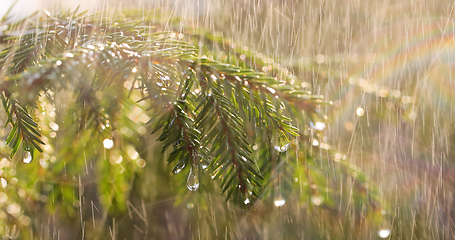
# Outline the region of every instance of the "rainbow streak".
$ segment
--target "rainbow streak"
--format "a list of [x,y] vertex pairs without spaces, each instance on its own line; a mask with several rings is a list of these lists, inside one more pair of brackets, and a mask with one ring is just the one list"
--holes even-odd
[[[455,103],[455,84],[452,78],[455,72],[455,24],[447,24],[446,18],[416,28],[418,22],[413,25],[400,24],[387,29],[396,32],[401,29],[406,29],[406,26],[411,26],[415,30],[402,31],[400,35],[391,40],[384,36],[381,41],[376,42],[369,50],[376,53],[360,58],[359,63],[349,70],[347,75],[351,84],[338,86],[340,90],[336,99],[340,99],[343,103],[355,103],[360,104],[355,106],[344,106],[342,111],[338,113],[342,116],[353,116],[355,109],[362,104],[363,93],[372,93],[380,97],[389,97],[396,101],[401,101],[406,93],[414,95],[410,103],[415,106],[418,99],[425,97],[432,106],[443,103],[443,108],[447,109]],[[373,48],[380,45],[390,47],[384,48]]]

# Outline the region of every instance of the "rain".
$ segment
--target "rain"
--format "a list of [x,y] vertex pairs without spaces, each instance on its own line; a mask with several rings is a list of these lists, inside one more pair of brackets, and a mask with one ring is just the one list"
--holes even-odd
[[0,200],[0,239],[377,239],[455,239],[455,80],[455,3],[449,0],[429,1],[405,0],[332,0],[91,0],[66,1],[54,0],[0,0],[0,96],[2,103],[0,116]]

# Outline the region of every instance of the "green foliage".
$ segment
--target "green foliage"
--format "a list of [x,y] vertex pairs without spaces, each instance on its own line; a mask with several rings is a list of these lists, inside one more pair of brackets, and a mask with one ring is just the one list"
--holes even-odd
[[[24,155],[40,159],[40,165],[25,166],[31,171],[35,167],[41,186],[34,187],[30,178],[27,187],[38,202],[42,195],[50,209],[74,217],[76,213],[72,206],[79,207],[83,204],[84,176],[89,176],[92,171],[97,173],[96,189],[99,200],[112,216],[124,213],[141,187],[142,169],[145,165],[160,164],[152,159],[163,154],[170,166],[161,168],[182,177],[190,191],[213,190],[224,195],[225,199],[243,208],[253,207],[259,197],[268,203],[277,196],[289,197],[301,187],[300,201],[332,209],[336,204],[335,197],[342,197],[328,175],[334,168],[352,178],[339,180],[355,185],[354,202],[362,206],[376,203],[366,190],[364,175],[340,157],[336,151],[324,141],[324,117],[320,106],[326,104],[319,95],[312,95],[288,69],[276,64],[268,68],[269,60],[260,58],[252,51],[244,50],[240,52],[219,38],[202,31],[179,30],[161,31],[163,24],[147,19],[139,22],[133,14],[110,20],[75,12],[68,12],[55,16],[49,15],[12,25],[5,31],[0,61],[3,79],[0,90],[9,132],[6,142],[11,145],[10,159],[15,156],[22,143]],[[229,58],[217,57],[216,53],[194,47],[191,43],[202,38],[204,43],[211,43],[234,53]],[[153,151],[155,139],[159,142],[161,151]],[[113,141],[114,147],[103,145],[103,140]],[[23,34],[15,34],[18,28],[24,28]],[[55,183],[46,183],[46,179],[56,179]],[[148,137],[144,133],[155,134]]]

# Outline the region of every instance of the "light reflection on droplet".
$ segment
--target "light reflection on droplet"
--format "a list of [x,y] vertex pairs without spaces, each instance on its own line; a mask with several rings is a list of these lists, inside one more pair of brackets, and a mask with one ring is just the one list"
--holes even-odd
[[319,64],[323,63],[325,60],[325,56],[321,54],[317,54],[315,58],[316,62]]
[[109,139],[105,139],[103,142],[103,144],[104,148],[109,149],[111,149],[112,148],[114,144],[113,140]]
[[49,125],[50,128],[54,131],[58,131],[59,129],[59,125],[54,122],[51,122]]
[[12,215],[17,215],[21,210],[20,206],[18,204],[14,203],[9,205],[8,204],[7,211],[7,212],[11,214]]
[[364,114],[364,109],[360,107],[358,109],[357,107],[356,114],[359,116],[363,116]]
[[137,166],[141,168],[145,167],[146,163],[144,159],[138,159],[136,162]]
[[323,202],[323,198],[320,196],[313,196],[311,199],[312,203],[317,206],[318,206]]
[[281,206],[285,205],[286,202],[284,198],[280,197],[274,201],[274,205],[277,207],[281,207]]
[[72,58],[73,56],[74,58],[74,54],[70,53],[64,53],[63,56]]
[[350,121],[345,121],[344,124],[345,129],[348,131],[353,131],[354,127],[354,124]]
[[385,229],[378,231],[378,233],[379,237],[383,238],[387,238],[390,234],[391,233],[390,229]]
[[415,111],[411,111],[408,116],[411,120],[415,120],[417,117],[417,115]]
[[23,162],[27,164],[28,164],[32,161],[32,157],[30,153],[31,152],[26,151],[24,154]]
[[30,217],[23,215],[19,218],[19,219],[23,225],[27,226],[29,225],[31,221]]
[[342,157],[340,153],[336,153],[334,159],[335,162],[339,162],[341,160],[341,156]]
[[314,129],[315,130],[321,131],[325,129],[326,125],[325,123],[321,122],[315,122],[317,123],[310,122],[310,127]]
[[2,203],[6,202],[8,198],[6,194],[4,192],[0,192],[0,203]]
[[56,136],[56,132],[52,132],[48,135],[52,138],[55,138]]
[[133,67],[132,70],[133,73],[136,73],[137,72],[137,68],[135,67]]
[[247,199],[245,199],[244,204],[246,204],[250,203],[250,201],[247,197]]
[[314,139],[312,143],[313,146],[318,146],[319,145],[319,141],[315,139]]
[[0,179],[1,183],[1,185],[4,189],[6,187],[8,183],[7,183],[6,179],[2,178]]

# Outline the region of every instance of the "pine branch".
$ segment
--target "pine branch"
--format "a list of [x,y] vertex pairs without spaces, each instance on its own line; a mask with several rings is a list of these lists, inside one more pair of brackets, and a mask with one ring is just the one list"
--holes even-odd
[[[210,171],[215,180],[221,178],[221,191],[226,194],[226,199],[233,198],[242,202],[252,194],[256,197],[261,197],[262,186],[269,183],[264,177],[272,178],[272,163],[284,164],[273,151],[284,152],[288,149],[290,140],[302,135],[303,131],[296,128],[293,120],[285,115],[298,119],[302,126],[308,125],[308,121],[302,119],[307,116],[319,115],[317,106],[323,103],[320,96],[315,96],[293,82],[295,77],[289,77],[282,67],[270,75],[256,70],[264,66],[243,65],[254,69],[240,67],[199,56],[198,49],[184,41],[177,40],[174,32],[156,32],[141,21],[124,21],[120,19],[102,23],[96,19],[87,18],[84,14],[67,13],[59,17],[48,17],[43,25],[27,27],[24,35],[8,38],[15,43],[2,50],[0,64],[3,74],[7,75],[2,85],[4,90],[3,102],[8,116],[16,116],[11,137],[12,147],[11,158],[18,149],[16,138],[20,135],[27,149],[31,146],[41,151],[37,124],[22,111],[16,110],[32,106],[41,92],[66,90],[76,92],[80,103],[90,103],[87,108],[81,111],[81,129],[84,121],[91,118],[98,122],[103,116],[96,98],[97,92],[107,91],[114,86],[130,86],[126,94],[138,93],[143,97],[138,101],[147,101],[155,116],[149,121],[155,126],[153,132],[162,131],[158,138],[163,144],[163,151],[172,146],[168,159],[169,163],[177,161],[172,172],[178,173],[190,166],[190,190],[194,190],[200,170]],[[259,145],[268,157],[261,159],[254,159],[252,147],[255,136],[264,136],[268,143]],[[301,143],[302,150],[311,146],[307,139]],[[19,103],[25,107],[12,109]],[[251,125],[256,132],[250,130]]]

